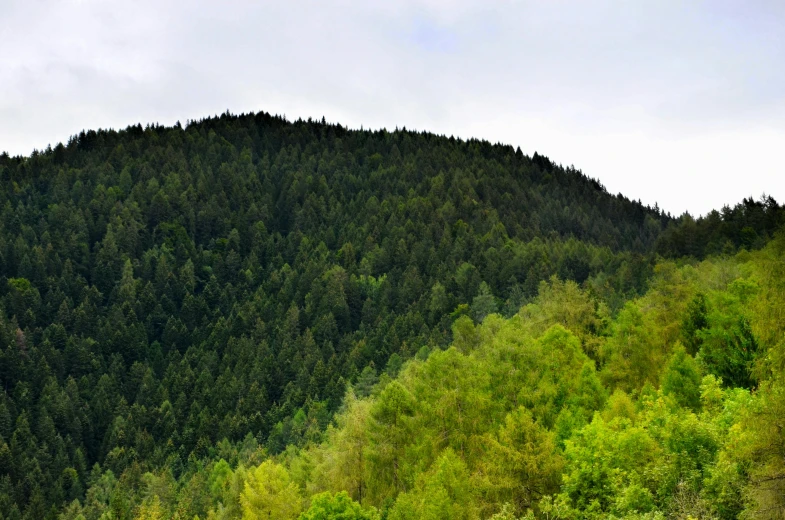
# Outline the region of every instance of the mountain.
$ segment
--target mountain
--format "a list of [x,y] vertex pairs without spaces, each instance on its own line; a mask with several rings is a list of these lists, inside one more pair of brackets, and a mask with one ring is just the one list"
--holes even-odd
[[[659,371],[640,378],[607,375],[608,358],[600,355],[614,322],[660,278],[658,254],[683,261],[765,247],[783,221],[783,209],[770,197],[698,218],[674,217],[607,191],[599,182],[536,153],[531,158],[510,146],[417,132],[352,130],[323,121],[290,121],[264,113],[226,115],[171,127],[153,126],[83,132],[64,143],[26,157],[0,156],[0,420],[0,518],[129,518],[147,513],[157,495],[163,518],[182,510],[205,519],[217,500],[191,481],[218,482],[209,471],[226,470],[219,487],[249,483],[237,464],[280,472],[280,458],[321,444],[334,417],[346,417],[349,396],[371,400],[397,376],[411,373],[430,353],[445,350],[485,320],[519,319],[521,306],[543,305],[543,292],[567,279],[585,295],[592,312],[577,333],[580,363],[596,363],[606,392],[618,387],[636,396],[643,382],[658,386]],[[758,382],[746,371],[733,371],[735,384],[750,387]],[[734,320],[739,341],[759,341]],[[398,491],[376,495],[375,507],[396,498]],[[504,418],[493,414],[485,432],[491,435]],[[565,450],[566,433],[555,439],[554,449]],[[665,362],[665,354],[653,361],[643,355],[640,364]],[[586,424],[597,407],[583,409]],[[726,374],[709,363],[706,373]],[[333,507],[334,497],[325,497],[325,508]],[[297,493],[311,481],[302,478]],[[485,341],[480,333],[472,349]]]

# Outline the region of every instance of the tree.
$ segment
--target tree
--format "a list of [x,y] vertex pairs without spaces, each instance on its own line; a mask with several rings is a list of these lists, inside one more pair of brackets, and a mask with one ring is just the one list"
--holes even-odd
[[369,435],[371,442],[368,451],[369,472],[371,477],[369,481],[369,498],[377,504],[386,496],[394,495],[406,489],[408,479],[404,473],[403,463],[407,446],[411,440],[411,419],[414,414],[416,405],[414,398],[405,387],[397,381],[392,381],[381,393],[370,409]]
[[601,348],[601,356],[605,363],[601,373],[605,383],[614,388],[618,388],[628,392],[640,388],[646,383],[657,383],[664,351],[660,344],[656,328],[638,306],[629,301],[619,314],[613,325],[613,333]]
[[428,472],[419,479],[415,488],[398,496],[396,501],[388,516],[389,520],[466,520],[478,517],[474,494],[470,481],[468,471],[465,464],[451,449],[447,449],[438,458]]
[[163,510],[160,502],[160,498],[156,495],[148,502],[141,505],[135,517],[136,520],[163,520],[166,516]]
[[702,341],[699,333],[702,329],[706,328],[708,324],[706,316],[707,314],[707,305],[706,298],[702,293],[698,293],[689,303],[686,314],[683,319],[681,329],[682,341],[686,348],[688,353],[693,356],[699,351]]
[[746,410],[732,436],[735,445],[738,451],[733,457],[749,469],[749,478],[744,487],[743,494],[749,507],[745,513],[752,518],[776,519],[785,515],[785,467],[782,462],[785,457],[785,437],[782,419],[785,415],[785,386],[781,380],[763,385],[758,393],[756,406]]
[[721,378],[725,386],[752,388],[756,382],[753,373],[753,366],[758,348],[758,343],[752,331],[747,318],[743,316],[731,315],[724,315],[721,319],[715,316],[716,321],[708,328],[699,333],[702,343],[699,353],[700,360],[705,366],[707,371]]
[[362,371],[359,376],[355,386],[357,395],[361,398],[366,397],[371,394],[371,391],[378,381],[378,377],[375,369],[371,365],[367,365]]
[[681,345],[677,345],[662,375],[661,382],[661,387],[663,394],[673,397],[679,405],[697,411],[701,404],[701,376],[698,364],[694,360]]
[[[290,121],[266,113],[235,115],[228,113],[180,126],[134,125],[122,130],[83,131],[67,143],[24,157],[0,156],[0,264],[0,517],[23,517],[156,515],[153,497],[158,496],[164,514],[179,517],[239,518],[246,481],[252,484],[245,505],[265,489],[267,498],[279,496],[250,476],[266,457],[285,468],[298,493],[345,490],[353,500],[390,508],[399,494],[433,492],[433,503],[451,505],[451,485],[432,485],[434,464],[449,447],[464,464],[472,492],[482,489],[489,438],[510,449],[508,474],[522,449],[514,434],[500,442],[506,416],[525,406],[536,426],[555,436],[560,449],[578,438],[604,401],[603,382],[619,390],[600,413],[613,428],[650,427],[651,401],[674,413],[656,415],[668,426],[650,433],[668,457],[648,474],[688,480],[693,497],[714,455],[707,431],[727,432],[749,404],[731,385],[764,386],[781,371],[785,275],[782,238],[756,252],[784,224],[785,210],[772,199],[750,200],[697,219],[677,218],[606,191],[598,182],[538,154],[533,159],[507,145],[414,132],[353,130],[321,121]],[[664,383],[665,397],[654,390],[679,338],[704,372],[725,379],[697,414],[676,405],[677,383]],[[659,508],[676,488],[674,482],[634,482],[623,474],[608,514],[621,515],[651,492]],[[754,455],[734,466],[739,497],[751,479],[746,463],[766,467],[767,457]],[[725,254],[702,262],[656,260],[655,248],[662,253]],[[500,507],[472,494],[478,514],[488,517]],[[500,295],[507,297],[506,322],[496,313]],[[360,396],[340,401],[350,381]],[[442,514],[418,505],[414,512]],[[84,507],[65,504],[78,496]]]
[[357,399],[350,390],[344,398],[344,410],[336,416],[336,425],[328,427],[325,436],[325,441],[316,451],[312,480],[319,488],[337,491],[346,490],[353,499],[362,502],[367,492],[367,480],[374,477],[368,470],[367,453],[369,446],[369,426],[371,401]]
[[483,463],[484,471],[488,476],[490,491],[496,503],[511,502],[517,511],[522,512],[534,507],[541,497],[557,491],[564,462],[557,449],[554,435],[535,423],[530,412],[521,406],[508,414],[498,433],[487,437],[487,454]]
[[611,512],[622,514],[634,511],[647,512],[654,508],[653,496],[644,479],[648,468],[661,456],[661,449],[645,428],[619,420],[606,423],[597,415],[591,423],[578,432],[566,444],[565,454],[566,462],[561,493],[578,514],[578,518],[589,518]]
[[495,298],[491,292],[487,283],[484,281],[480,283],[478,295],[473,298],[471,308],[472,315],[477,322],[482,322],[485,317],[490,314],[496,313],[498,310]]
[[286,468],[269,460],[267,460],[260,465],[248,472],[241,496],[242,515],[243,520],[259,520],[273,518],[284,520],[297,518],[302,509],[302,498],[296,484],[292,481]]
[[365,509],[359,504],[353,501],[344,490],[334,495],[328,492],[317,494],[312,497],[310,507],[299,516],[299,520],[377,520],[379,517],[374,508]]

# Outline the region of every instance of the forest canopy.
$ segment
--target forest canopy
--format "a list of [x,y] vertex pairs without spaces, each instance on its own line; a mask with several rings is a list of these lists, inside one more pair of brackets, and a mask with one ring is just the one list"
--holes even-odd
[[292,122],[266,114],[226,115],[180,125],[131,126],[121,131],[88,131],[27,157],[0,156],[0,519],[263,518],[569,518],[645,516],[738,518],[782,515],[783,391],[783,259],[785,210],[769,196],[696,218],[686,214],[678,218],[607,191],[599,182],[536,153],[531,157],[507,145],[408,131],[364,131],[313,120]]

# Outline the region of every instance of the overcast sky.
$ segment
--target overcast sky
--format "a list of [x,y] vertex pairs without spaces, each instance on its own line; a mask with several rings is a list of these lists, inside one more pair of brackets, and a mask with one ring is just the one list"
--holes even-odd
[[785,1],[665,1],[449,1],[445,0],[269,2],[214,1],[0,0],[0,150],[26,155],[87,128],[122,128],[138,122],[170,124],[230,110],[234,113],[263,110],[292,118],[322,117],[356,128],[402,127],[508,143],[531,155],[535,150],[598,179],[610,190],[678,214],[686,210],[696,215],[764,192],[785,203]]

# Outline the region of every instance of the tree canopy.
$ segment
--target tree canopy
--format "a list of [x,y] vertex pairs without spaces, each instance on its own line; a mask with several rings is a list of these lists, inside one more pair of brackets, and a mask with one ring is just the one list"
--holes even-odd
[[783,223],[783,209],[769,196],[699,218],[672,216],[607,191],[599,182],[536,153],[530,157],[507,145],[401,130],[357,131],[322,121],[290,121],[267,114],[227,114],[171,127],[155,125],[82,132],[68,141],[24,157],[0,156],[0,520],[174,518],[490,518],[652,515],[735,516],[781,510],[781,435],[776,418],[783,408],[783,243],[775,232]]

